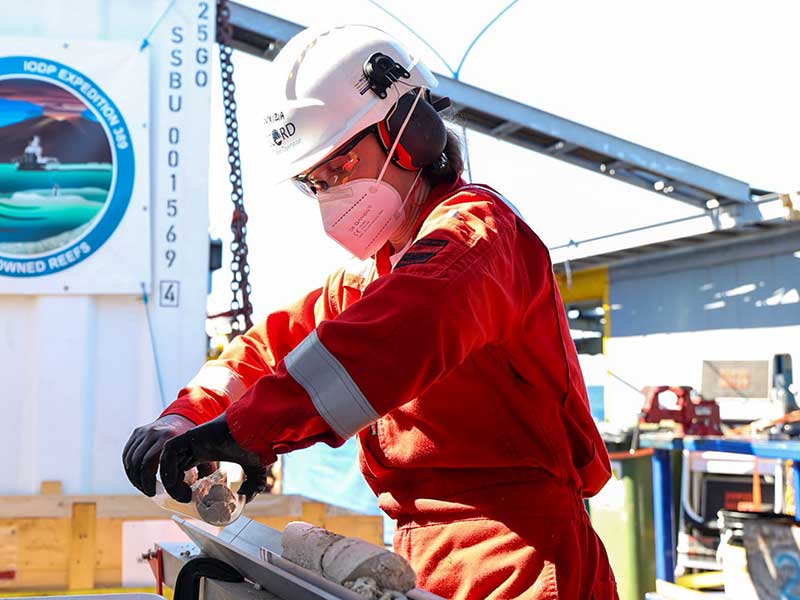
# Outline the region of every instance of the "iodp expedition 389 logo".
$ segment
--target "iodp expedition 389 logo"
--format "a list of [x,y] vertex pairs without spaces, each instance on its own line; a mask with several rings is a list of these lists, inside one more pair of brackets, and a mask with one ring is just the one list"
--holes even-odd
[[26,277],[47,275],[69,268],[90,256],[108,240],[124,216],[130,200],[134,178],[134,154],[128,128],[118,108],[89,78],[72,68],[51,60],[25,56],[0,57],[0,276]]

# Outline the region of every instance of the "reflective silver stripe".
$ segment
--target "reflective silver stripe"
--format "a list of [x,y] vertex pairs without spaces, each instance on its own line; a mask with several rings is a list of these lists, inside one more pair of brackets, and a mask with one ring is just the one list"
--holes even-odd
[[346,439],[380,418],[340,361],[320,342],[316,330],[311,333],[293,350],[284,359],[286,367],[291,376],[306,390],[318,412],[341,438]]
[[188,383],[186,387],[201,387],[221,393],[227,397],[231,402],[235,402],[243,395],[247,388],[239,376],[229,368],[219,365],[207,365],[202,367],[195,377]]

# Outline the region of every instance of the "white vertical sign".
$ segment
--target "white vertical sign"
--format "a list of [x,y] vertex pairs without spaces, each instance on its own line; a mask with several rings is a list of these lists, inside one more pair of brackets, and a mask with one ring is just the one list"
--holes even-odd
[[178,391],[194,374],[204,361],[206,349],[205,324],[208,276],[208,158],[212,47],[215,31],[215,3],[203,0],[175,0],[167,9],[162,21],[152,35],[147,51],[151,52],[152,178],[153,259],[150,307],[164,400],[169,403]]
[[[0,494],[36,493],[42,480],[59,479],[68,494],[134,493],[119,459],[132,428],[154,419],[160,409],[159,380],[167,402],[205,361],[205,322],[208,275],[208,151],[212,49],[215,27],[214,3],[191,0],[44,0],[3,4],[0,16],[0,140],[7,151],[0,159],[0,198],[5,219],[17,224],[0,223],[0,270],[0,327],[6,343],[0,345],[4,419],[0,423],[0,454],[8,458]],[[30,119],[23,127],[44,126],[47,130],[30,132],[16,125]],[[160,376],[154,370],[153,348],[157,351]],[[150,300],[147,308],[142,301],[143,284]],[[36,209],[38,219],[19,218]]]

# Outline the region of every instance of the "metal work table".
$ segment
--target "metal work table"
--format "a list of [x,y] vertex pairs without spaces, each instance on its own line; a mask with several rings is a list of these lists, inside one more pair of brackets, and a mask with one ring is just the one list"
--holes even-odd
[[[244,517],[216,534],[212,534],[181,518],[172,517],[193,543],[159,543],[154,550],[146,554],[156,577],[158,594],[162,594],[164,585],[174,588],[183,568],[188,562],[203,556],[224,564],[233,569],[241,582],[233,583],[205,577],[200,580],[200,597],[211,600],[364,600],[362,596],[312,571],[303,568],[281,558],[281,532]],[[419,588],[405,592],[408,600],[446,600]]]
[[800,441],[778,441],[716,438],[708,437],[676,437],[672,434],[641,434],[640,447],[653,449],[652,462],[656,575],[658,579],[674,582],[676,543],[672,509],[673,501],[671,453],[685,450],[695,452],[720,452],[749,455],[754,457],[789,460],[793,460],[793,475],[792,480],[795,502],[795,518],[800,521]]

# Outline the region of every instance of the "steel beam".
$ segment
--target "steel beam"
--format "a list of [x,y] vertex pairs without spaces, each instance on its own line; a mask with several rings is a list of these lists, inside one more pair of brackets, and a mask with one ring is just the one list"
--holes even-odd
[[[705,209],[708,201],[715,200],[723,207],[751,203],[753,192],[747,183],[605,133],[437,73],[439,84],[436,92],[450,97],[459,121],[469,128],[641,188]],[[233,47],[271,61],[291,37],[302,30],[303,26],[230,1],[230,21],[233,26]]]
[[746,183],[642,146],[467,84],[437,74],[440,84],[436,92],[449,96],[461,119],[469,127],[488,134],[505,122],[515,123],[520,127],[502,138],[506,141],[547,154],[560,143],[572,148],[558,153],[554,157],[637,186],[652,192],[659,193],[705,208],[706,201],[715,198],[720,204],[749,203],[751,199],[750,186]]
[[233,28],[233,47],[271,61],[290,38],[303,30],[303,26],[234,2],[229,2],[230,15],[229,21]]

